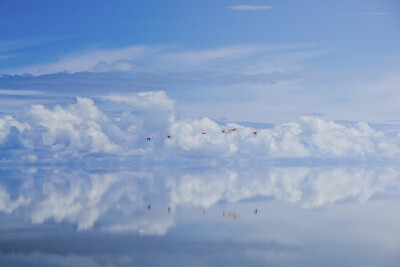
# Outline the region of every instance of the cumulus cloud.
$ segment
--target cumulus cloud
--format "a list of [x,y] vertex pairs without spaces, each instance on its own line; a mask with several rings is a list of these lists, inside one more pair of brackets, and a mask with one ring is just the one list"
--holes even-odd
[[96,107],[91,99],[77,97],[77,103],[64,108],[58,105],[52,110],[46,108],[42,105],[32,105],[25,117],[33,127],[33,131],[27,132],[25,141],[28,147],[34,148],[38,146],[49,147],[51,150],[63,152],[67,150],[74,152],[79,152],[79,151],[92,153],[101,152],[111,153],[118,150],[118,146],[110,141],[108,136],[104,133],[103,129],[107,127],[108,118]]
[[0,119],[0,147],[5,150],[10,149],[16,149],[21,148],[21,140],[20,133],[24,131],[26,129],[30,127],[28,124],[22,123],[21,123],[12,117],[10,116],[5,116],[1,118]]
[[[76,103],[65,106],[58,105],[52,108],[41,105],[33,105],[17,118],[6,116],[0,118],[0,144],[7,152],[24,151],[40,160],[60,161],[64,162],[92,155],[113,155],[121,157],[132,155],[149,155],[154,160],[174,160],[180,163],[180,159],[231,160],[235,161],[248,160],[290,158],[332,158],[366,160],[372,158],[394,159],[399,153],[400,135],[387,135],[382,131],[375,130],[365,122],[358,122],[352,127],[314,117],[302,117],[296,122],[290,122],[276,125],[272,128],[256,129],[235,123],[218,123],[208,118],[196,119],[180,119],[177,115],[176,102],[168,97],[163,91],[121,95],[108,95],[100,98],[115,104],[125,104],[130,108],[120,113],[109,116],[98,107],[92,99],[78,97]],[[151,140],[147,141],[148,136]]]

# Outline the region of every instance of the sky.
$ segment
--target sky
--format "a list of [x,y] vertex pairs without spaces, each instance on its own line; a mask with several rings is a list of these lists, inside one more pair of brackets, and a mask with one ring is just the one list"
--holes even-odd
[[41,1],[37,3],[26,1],[2,1],[0,11],[0,87],[2,95],[4,113],[33,102],[11,94],[7,90],[32,91],[44,93],[36,96],[37,101],[71,103],[76,95],[94,98],[105,93],[153,91],[162,90],[179,103],[183,116],[199,118],[206,116],[216,120],[268,123],[280,123],[298,119],[301,115],[314,115],[333,120],[362,120],[372,122],[386,122],[398,119],[399,109],[398,81],[400,36],[398,32],[400,24],[400,6],[397,1],[248,1],[231,1],[121,1],[117,4],[106,1]]
[[348,265],[397,266],[399,261],[400,215],[399,159],[400,155],[400,2],[392,0],[304,0],[134,1],[4,1],[0,2],[0,261],[9,265],[28,266],[34,263],[43,266],[187,266],[188,261],[203,266],[266,266],[344,266]]

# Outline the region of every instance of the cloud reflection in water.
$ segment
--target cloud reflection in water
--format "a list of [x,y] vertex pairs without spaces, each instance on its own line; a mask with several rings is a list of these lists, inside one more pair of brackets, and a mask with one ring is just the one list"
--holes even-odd
[[[101,265],[102,260],[112,265],[133,265],[135,260],[154,264],[147,252],[152,251],[163,259],[158,265],[172,264],[168,253],[175,255],[175,265],[197,259],[204,265],[212,265],[221,262],[239,266],[248,263],[260,264],[268,262],[274,264],[320,265],[324,262],[360,262],[360,257],[378,248],[379,259],[386,256],[389,264],[398,259],[394,255],[400,248],[397,241],[400,236],[399,216],[391,210],[398,210],[400,169],[390,166],[374,166],[362,168],[354,166],[296,167],[273,166],[253,169],[235,168],[186,168],[173,171],[169,168],[157,167],[150,169],[128,169],[116,171],[86,171],[78,168],[54,167],[11,169],[3,169],[0,185],[0,203],[1,219],[0,257],[6,262],[34,262],[39,256],[51,265],[63,265],[59,255],[70,255],[65,260],[70,264],[84,265],[89,262]],[[57,239],[74,246],[79,242],[104,242],[104,247],[95,246],[89,251],[68,248],[61,245],[56,251],[51,246]],[[339,261],[329,258],[335,255],[346,255],[346,248],[355,253]],[[128,244],[133,250],[109,250],[114,244],[117,248]],[[208,253],[210,262],[202,262],[200,255]],[[228,216],[228,210],[238,214],[237,220]],[[313,257],[316,261],[303,261],[308,257]],[[233,257],[228,261],[221,259],[229,255]],[[253,214],[253,208],[258,208],[258,215]],[[319,245],[322,254],[316,257]],[[17,253],[29,253],[25,257]],[[151,210],[145,209],[151,203]],[[183,256],[192,258],[184,260]]]
[[[351,166],[343,167],[267,167],[247,170],[231,168],[190,168],[173,171],[159,167],[152,170],[88,171],[78,169],[60,168],[25,169],[21,171],[3,171],[7,178],[0,184],[0,210],[6,215],[17,211],[36,225],[47,221],[66,222],[76,225],[78,230],[86,230],[94,227],[114,231],[126,231],[154,235],[164,235],[174,224],[175,212],[181,208],[191,208],[195,210],[208,209],[222,202],[233,204],[242,201],[251,201],[258,198],[294,203],[301,208],[317,208],[329,204],[340,202],[365,202],[373,197],[383,197],[388,191],[397,193],[399,188],[400,170],[392,167],[377,167],[366,169]],[[149,203],[152,207],[150,211],[145,209]],[[172,210],[169,214],[167,210],[169,205]]]

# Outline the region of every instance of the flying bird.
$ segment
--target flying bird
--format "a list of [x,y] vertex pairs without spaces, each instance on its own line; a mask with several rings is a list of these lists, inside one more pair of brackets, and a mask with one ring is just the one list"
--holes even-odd
[[146,140],[149,141],[152,139],[149,137],[147,137]]

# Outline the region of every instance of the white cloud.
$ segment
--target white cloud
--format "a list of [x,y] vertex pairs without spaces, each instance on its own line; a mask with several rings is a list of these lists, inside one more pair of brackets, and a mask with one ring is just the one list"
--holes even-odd
[[117,151],[120,147],[110,141],[107,135],[103,132],[103,128],[107,127],[108,122],[108,118],[96,107],[91,99],[77,97],[77,104],[69,106],[65,109],[60,106],[56,106],[53,110],[48,109],[41,105],[32,105],[26,115],[27,118],[34,128],[41,127],[45,130],[40,135],[40,144],[31,143],[32,140],[26,140],[31,148],[39,145],[50,146],[52,150],[62,152],[68,151],[73,152],[83,151],[83,154],[101,152],[111,153]]
[[[371,158],[381,157],[389,159],[394,158],[400,153],[399,136],[386,136],[384,132],[375,130],[365,122],[358,122],[352,127],[314,117],[301,117],[299,121],[279,124],[271,128],[255,129],[235,123],[220,124],[208,118],[196,119],[179,119],[176,115],[176,103],[163,92],[158,92],[145,92],[127,95],[108,95],[101,98],[116,103],[124,103],[130,106],[130,111],[122,111],[117,118],[110,118],[96,106],[92,99],[78,97],[76,103],[64,107],[57,105],[52,110],[42,105],[32,105],[19,120],[7,115],[0,119],[0,142],[7,151],[24,150],[33,155],[38,151],[47,152],[36,155],[36,160],[65,161],[82,158],[95,154],[126,156],[131,155],[154,155],[154,160],[168,160],[182,158],[189,159],[200,158],[208,160],[223,160],[228,159],[234,161],[251,158],[258,159],[285,158],[333,158],[365,160]],[[222,132],[237,127],[236,131]],[[151,137],[151,141],[145,141],[146,137]],[[168,134],[173,138],[165,138]]]
[[237,11],[251,11],[264,10],[268,10],[273,8],[272,6],[258,5],[259,6],[253,5],[231,5],[233,6],[229,6],[229,9]]
[[11,134],[9,133],[16,135],[18,133],[12,132],[14,133],[11,133],[11,130],[14,128],[18,130],[18,132],[22,132],[25,128],[29,128],[29,125],[24,123],[21,123],[15,119],[11,116],[5,116],[1,118],[0,119],[0,144],[4,143],[5,139]]
[[383,132],[378,132],[373,129],[365,122],[358,122],[355,127],[346,127],[331,121],[325,121],[321,119],[310,117],[302,117],[302,127],[304,134],[305,132],[304,140],[309,150],[320,155],[327,155],[343,157],[350,156],[356,156],[363,157],[369,155],[381,155],[382,153],[391,156],[399,152],[398,148],[393,147],[393,148],[386,147],[385,140]]

